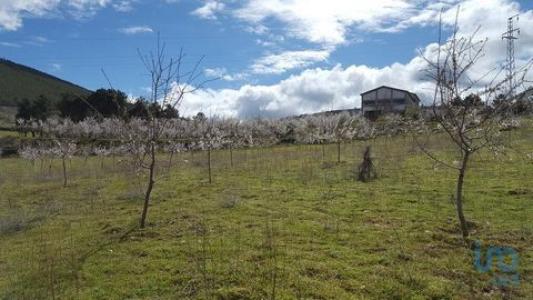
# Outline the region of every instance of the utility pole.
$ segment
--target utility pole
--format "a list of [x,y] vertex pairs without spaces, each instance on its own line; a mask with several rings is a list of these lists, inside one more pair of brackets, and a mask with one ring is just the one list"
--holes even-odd
[[508,18],[508,23],[507,30],[502,36],[502,40],[507,40],[507,77],[509,85],[509,96],[512,98],[514,95],[514,90],[515,88],[514,83],[515,61],[515,49],[514,42],[519,38],[514,34],[520,35],[520,28],[514,28],[515,19],[518,23],[519,19],[519,15],[518,14]]

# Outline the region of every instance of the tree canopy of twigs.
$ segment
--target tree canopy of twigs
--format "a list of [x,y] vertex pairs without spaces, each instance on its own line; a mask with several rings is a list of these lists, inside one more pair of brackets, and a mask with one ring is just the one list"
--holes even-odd
[[[178,109],[185,96],[203,87],[207,81],[200,81],[202,73],[198,70],[203,58],[203,57],[196,62],[191,70],[183,71],[185,55],[182,49],[180,50],[177,57],[167,57],[166,44],[162,44],[158,34],[157,44],[156,49],[145,55],[139,50],[139,56],[149,74],[151,82],[151,95],[149,101],[153,103],[159,103],[163,107],[169,107],[174,109]],[[149,114],[147,125],[147,135],[139,157],[139,165],[148,171],[148,184],[145,192],[144,203],[140,223],[141,228],[145,227],[151,195],[155,182],[156,175],[157,151],[156,147],[161,138],[163,132],[169,127],[170,123],[169,119],[159,119],[154,116]]]
[[[468,36],[460,36],[458,28],[459,11],[458,10],[452,34],[446,42],[442,42],[442,25],[440,26],[438,47],[431,57],[424,57],[428,67],[426,71],[429,77],[435,84],[434,98],[432,105],[432,119],[437,122],[439,129],[445,133],[457,150],[458,157],[454,158],[459,164],[452,163],[425,148],[420,142],[421,148],[430,158],[445,166],[456,170],[458,174],[454,199],[457,215],[464,240],[468,241],[469,231],[469,225],[464,214],[463,187],[470,161],[473,155],[482,149],[496,150],[503,145],[502,130],[506,123],[512,116],[507,103],[513,101],[512,94],[513,88],[506,90],[510,78],[501,78],[502,71],[496,68],[485,74],[475,77],[474,67],[483,59],[487,39],[477,39],[477,30]],[[514,83],[516,87],[522,85],[531,64],[531,60],[527,65],[516,71]],[[494,101],[497,97],[501,101]]]

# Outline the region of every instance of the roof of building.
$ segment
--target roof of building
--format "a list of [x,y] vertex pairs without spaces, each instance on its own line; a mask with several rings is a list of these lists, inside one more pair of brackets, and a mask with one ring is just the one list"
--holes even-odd
[[413,93],[407,90],[396,88],[388,86],[383,85],[379,87],[378,87],[360,94],[363,96],[370,93],[380,89],[385,88],[403,92],[410,94],[414,99],[416,101],[419,103],[420,103],[420,99],[416,93]]

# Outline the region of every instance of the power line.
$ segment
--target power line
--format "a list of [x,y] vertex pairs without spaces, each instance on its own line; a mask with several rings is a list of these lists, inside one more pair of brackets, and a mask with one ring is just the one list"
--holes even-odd
[[508,18],[508,23],[507,32],[503,33],[502,39],[507,40],[507,70],[508,74],[507,78],[509,83],[509,94],[511,97],[514,96],[514,83],[515,61],[515,49],[514,42],[519,38],[514,34],[520,35],[520,28],[514,28],[514,21],[519,21],[519,14],[513,16]]

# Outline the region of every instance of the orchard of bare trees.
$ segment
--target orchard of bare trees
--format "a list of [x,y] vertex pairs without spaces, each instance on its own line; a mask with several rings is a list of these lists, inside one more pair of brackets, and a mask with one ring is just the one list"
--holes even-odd
[[[94,116],[74,121],[68,118],[55,118],[17,121],[20,133],[38,133],[38,138],[24,140],[19,151],[21,156],[34,164],[40,161],[41,169],[45,160],[56,159],[61,161],[64,188],[68,186],[68,161],[74,156],[113,156],[128,160],[132,167],[147,172],[147,178],[143,210],[140,224],[141,228],[145,226],[152,191],[156,183],[159,159],[163,155],[168,157],[168,168],[172,167],[174,157],[177,153],[205,151],[208,157],[209,182],[212,183],[211,152],[218,150],[228,151],[233,166],[233,149],[267,147],[282,144],[336,144],[336,162],[341,164],[341,145],[356,140],[370,140],[380,137],[404,136],[413,138],[413,143],[432,160],[458,172],[455,194],[453,200],[464,240],[468,240],[469,228],[463,207],[463,187],[470,159],[474,154],[483,149],[497,152],[504,147],[502,132],[519,127],[520,122],[515,113],[513,91],[524,83],[531,61],[514,74],[513,86],[508,89],[510,78],[501,78],[501,72],[483,74],[478,79],[471,77],[471,71],[482,57],[486,40],[476,40],[476,35],[464,36],[459,34],[456,21],[452,36],[446,41],[439,40],[437,49],[424,58],[427,66],[426,73],[435,84],[434,98],[431,105],[407,116],[391,114],[383,116],[378,122],[371,122],[361,116],[344,113],[325,115],[312,115],[295,118],[238,120],[215,117],[207,118],[201,113],[193,118],[174,117],[168,118],[147,109],[143,118],[108,118],[91,105]],[[185,55],[182,50],[175,58],[167,57],[165,47],[158,39],[156,50],[147,54],[139,52],[139,56],[150,76],[151,96],[145,101],[150,105],[165,108],[176,112],[185,97],[203,87],[208,81],[202,81],[199,67],[203,59],[198,60],[186,73],[182,68]],[[451,159],[442,158],[427,147],[426,139],[444,135],[456,148],[458,156]],[[363,162],[359,168],[359,179],[363,182],[375,177],[370,148],[363,154]]]

